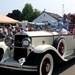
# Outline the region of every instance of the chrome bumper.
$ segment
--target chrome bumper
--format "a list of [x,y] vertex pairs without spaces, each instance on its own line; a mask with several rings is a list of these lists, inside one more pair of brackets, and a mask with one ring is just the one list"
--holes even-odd
[[23,65],[18,65],[14,64],[10,65],[12,64],[0,63],[0,67],[3,68],[14,70],[23,71],[36,72],[37,72],[37,66],[33,66]]

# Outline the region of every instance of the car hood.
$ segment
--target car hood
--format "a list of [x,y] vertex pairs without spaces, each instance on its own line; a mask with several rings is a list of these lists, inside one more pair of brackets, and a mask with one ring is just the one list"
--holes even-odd
[[23,34],[27,34],[29,36],[47,36],[58,35],[58,33],[57,32],[53,32],[41,31],[32,31],[30,32],[26,32]]

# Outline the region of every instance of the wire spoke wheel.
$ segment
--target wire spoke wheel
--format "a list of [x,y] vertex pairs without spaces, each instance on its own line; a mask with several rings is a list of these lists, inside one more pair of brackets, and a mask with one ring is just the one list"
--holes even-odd
[[64,53],[64,46],[63,42],[60,42],[58,49],[58,51],[62,56]]
[[49,73],[51,66],[50,60],[47,58],[43,61],[42,68],[41,70],[43,75],[47,75]]
[[51,75],[53,71],[53,58],[51,54],[47,53],[43,55],[39,63],[38,70],[38,75]]
[[59,37],[55,39],[53,43],[53,46],[56,48],[60,55],[64,57],[66,50],[67,46],[66,48],[66,43],[64,38],[61,38]]

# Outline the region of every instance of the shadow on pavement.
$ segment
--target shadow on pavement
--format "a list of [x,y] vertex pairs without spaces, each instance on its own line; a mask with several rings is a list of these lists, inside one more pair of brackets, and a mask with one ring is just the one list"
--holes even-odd
[[[54,67],[54,70],[52,75],[59,75],[60,74],[61,75],[62,71],[63,72],[72,66],[75,65],[75,58],[73,59],[72,59],[67,62],[63,62],[59,64]],[[65,75],[66,75],[66,74],[65,73]]]

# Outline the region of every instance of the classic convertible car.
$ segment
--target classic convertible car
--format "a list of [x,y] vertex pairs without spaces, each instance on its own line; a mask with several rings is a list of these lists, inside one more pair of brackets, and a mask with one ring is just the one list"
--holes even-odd
[[12,46],[11,44],[11,40],[9,38],[5,39],[5,42],[4,42],[0,40],[0,67],[6,69],[17,70],[28,72],[36,72],[37,74],[38,75],[52,75],[54,66],[55,63],[58,62],[65,61],[65,62],[73,58],[75,58],[75,34],[61,34],[57,32],[53,31],[54,32],[46,31],[32,31],[28,32],[22,33],[17,33],[15,36],[14,42]]

